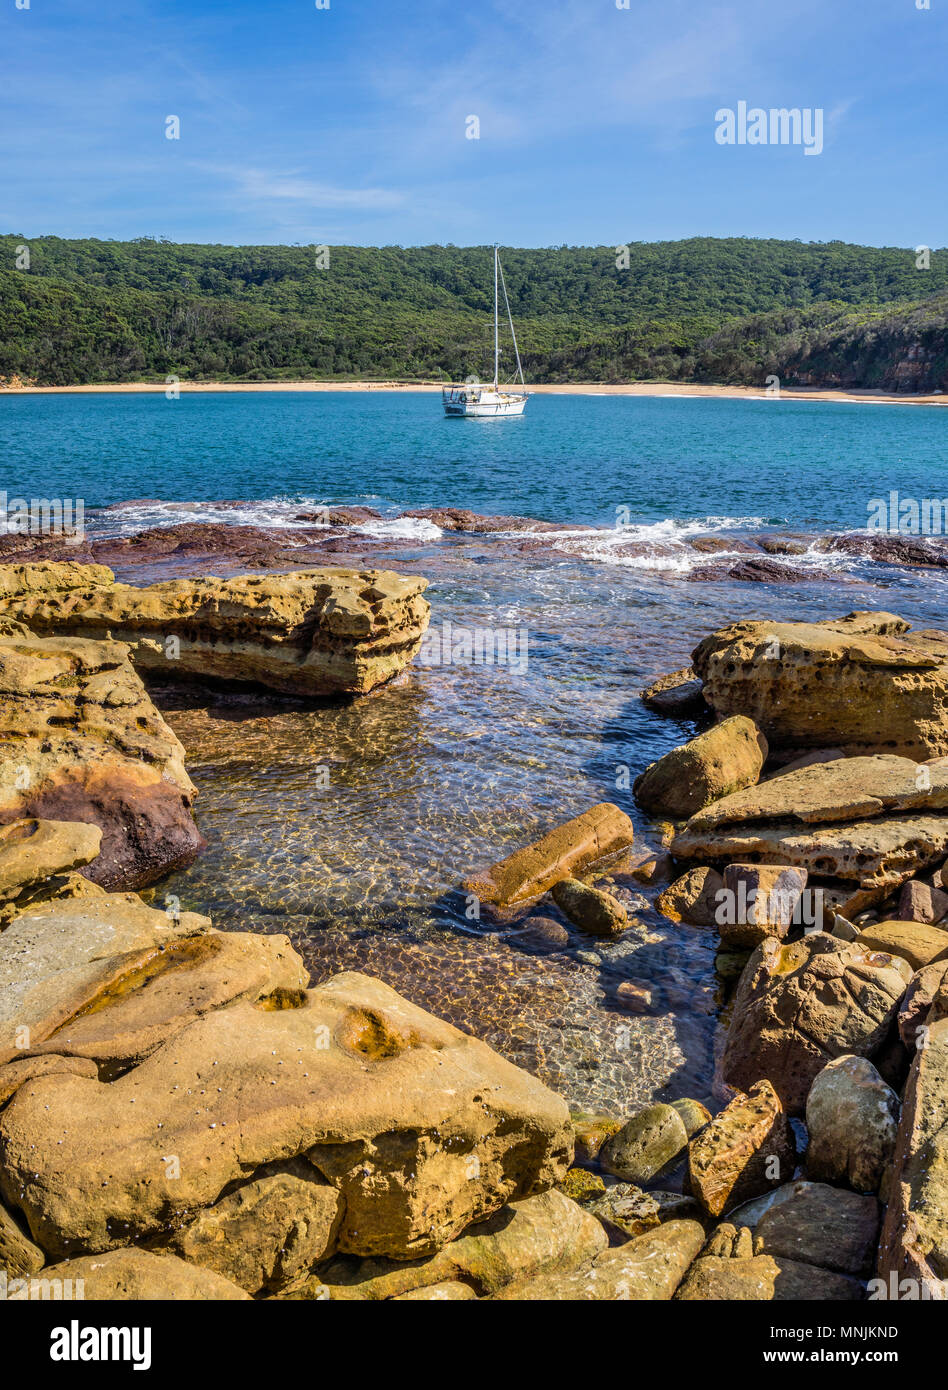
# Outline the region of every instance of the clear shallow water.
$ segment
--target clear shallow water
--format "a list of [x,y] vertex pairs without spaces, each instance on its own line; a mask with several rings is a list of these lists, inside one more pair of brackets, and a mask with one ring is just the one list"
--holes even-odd
[[[947,494],[944,443],[948,414],[937,408],[729,401],[535,397],[522,421],[444,421],[435,395],[276,394],[182,397],[89,396],[0,398],[8,494],[84,497],[90,507],[139,496],[182,502],[248,499],[238,510],[149,506],[91,517],[89,529],[114,532],[198,518],[286,526],[304,502],[370,503],[389,513],[408,506],[455,505],[600,528],[567,537],[453,536],[427,523],[373,523],[357,562],[427,575],[434,622],[527,629],[530,661],[523,675],[498,667],[413,667],[384,689],[353,703],[306,709],[261,700],[160,697],[188,752],[207,853],[163,887],[225,927],[290,932],[318,979],[340,968],[368,969],[539,1074],[577,1106],[622,1112],[653,1098],[708,1094],[724,989],[714,973],[714,935],[640,911],[641,925],[615,946],[575,937],[565,950],[538,954],[514,934],[466,921],[458,881],[598,800],[615,800],[633,816],[639,841],[658,845],[660,832],[637,809],[626,786],[647,763],[695,730],[648,714],[637,693],[650,676],[686,664],[696,640],[728,620],[751,616],[820,618],[864,607],[895,609],[920,627],[947,624],[945,575],[816,552],[788,558],[795,566],[829,569],[833,580],[786,585],[691,581],[694,566],[709,559],[689,544],[700,532],[731,546],[768,528],[818,533],[864,527],[867,500],[897,487],[905,496]],[[616,998],[623,979],[652,990],[651,1011],[630,1016]],[[614,523],[618,506],[628,506],[629,529],[617,538]]]

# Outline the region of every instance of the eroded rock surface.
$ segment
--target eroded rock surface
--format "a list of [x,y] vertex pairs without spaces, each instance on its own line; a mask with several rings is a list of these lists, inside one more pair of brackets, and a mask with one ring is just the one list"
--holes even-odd
[[[398,673],[416,654],[428,623],[429,606],[422,596],[426,580],[385,571],[323,568],[289,574],[171,580],[146,587],[98,583],[51,593],[24,592],[0,597],[0,612],[26,625],[38,635],[69,635],[99,640],[108,637],[127,643],[137,669],[165,677],[211,678],[257,684],[285,693],[307,696],[365,693]],[[29,566],[18,566],[24,586],[30,584]]]
[[117,642],[65,638],[40,638],[24,634],[0,637],[0,825],[29,818],[92,824],[101,830],[101,849],[86,870],[88,877],[110,889],[140,888],[192,862],[203,843],[190,814],[194,789],[185,769],[183,748],[153,704],[129,661],[128,648]]

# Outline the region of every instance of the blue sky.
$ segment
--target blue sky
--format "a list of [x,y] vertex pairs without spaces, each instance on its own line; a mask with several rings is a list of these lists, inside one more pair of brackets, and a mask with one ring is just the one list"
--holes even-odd
[[[322,10],[311,0],[125,0],[30,0],[3,2],[0,18],[0,102],[4,128],[0,231],[122,238],[147,235],[202,242],[604,244],[699,235],[744,235],[905,245],[944,246],[948,190],[948,0],[919,11],[915,0],[629,0],[628,10],[609,0],[333,0]],[[715,112],[743,100],[758,106],[823,108],[826,125],[824,152],[808,158],[799,147],[724,147],[714,142]],[[165,139],[167,116],[180,117],[181,139]],[[480,140],[464,138],[469,115],[479,116]]]

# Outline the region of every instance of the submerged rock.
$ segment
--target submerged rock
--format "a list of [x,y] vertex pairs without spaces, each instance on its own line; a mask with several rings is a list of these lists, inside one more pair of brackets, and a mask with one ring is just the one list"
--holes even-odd
[[616,939],[622,934],[630,922],[624,907],[608,893],[586,885],[572,878],[564,878],[554,885],[552,891],[553,900],[567,918],[579,929],[597,937]]
[[683,719],[692,718],[707,712],[702,692],[702,684],[690,666],[675,672],[659,677],[642,690],[640,697],[648,708],[667,717]]

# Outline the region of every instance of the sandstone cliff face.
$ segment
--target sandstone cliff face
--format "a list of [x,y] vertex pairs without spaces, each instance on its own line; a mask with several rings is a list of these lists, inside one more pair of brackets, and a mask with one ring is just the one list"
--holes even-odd
[[694,668],[703,682],[704,698],[720,717],[743,714],[753,719],[774,746],[836,747],[849,754],[884,751],[923,760],[948,753],[948,633],[930,630],[911,634],[905,621],[888,613],[856,613],[838,620],[816,623],[740,622],[720,630],[702,641],[694,652]]
[[257,684],[285,693],[308,696],[366,693],[398,673],[415,656],[428,623],[429,606],[422,596],[427,581],[383,571],[324,568],[281,575],[254,575],[225,580],[214,578],[169,580],[143,589],[115,583],[106,567],[50,564],[10,566],[0,578],[0,616],[23,624],[38,635],[66,635],[126,642],[137,670],[168,677],[211,678]]
[[91,880],[109,888],[140,888],[193,861],[203,843],[189,812],[194,789],[185,769],[183,748],[152,703],[121,644],[69,638],[39,638],[10,628],[0,639],[0,825],[31,818],[92,824],[102,830],[101,852],[84,871]]

